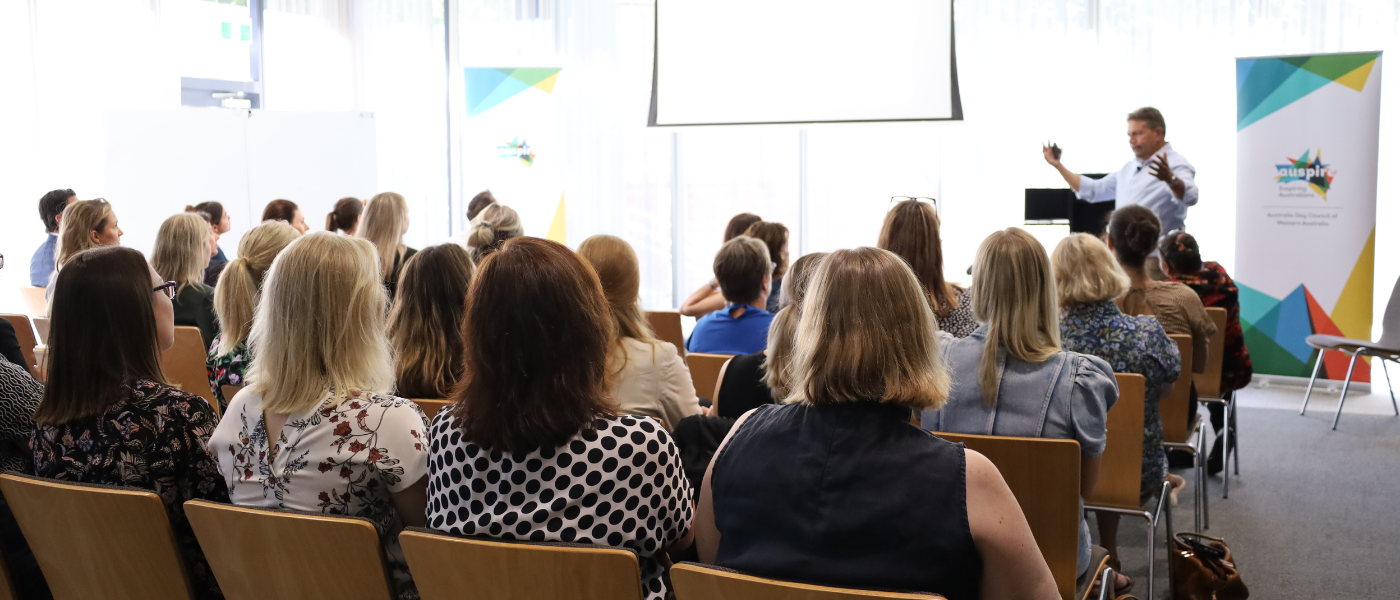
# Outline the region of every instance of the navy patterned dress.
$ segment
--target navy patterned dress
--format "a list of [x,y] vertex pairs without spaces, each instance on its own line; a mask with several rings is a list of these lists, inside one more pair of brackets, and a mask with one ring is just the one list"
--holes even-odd
[[1153,493],[1160,488],[1166,474],[1167,463],[1163,442],[1163,427],[1159,409],[1161,393],[1182,374],[1180,352],[1154,316],[1125,316],[1111,299],[1099,302],[1076,305],[1064,309],[1061,320],[1061,340],[1063,349],[1099,357],[1109,363],[1115,372],[1142,374],[1146,380],[1146,392],[1144,419],[1143,467],[1140,492],[1145,496]]

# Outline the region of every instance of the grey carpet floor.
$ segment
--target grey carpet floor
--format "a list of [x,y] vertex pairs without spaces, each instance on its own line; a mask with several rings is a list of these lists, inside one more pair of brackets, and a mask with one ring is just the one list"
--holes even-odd
[[[1232,478],[1229,499],[1222,499],[1222,478],[1210,477],[1210,528],[1203,533],[1227,540],[1254,599],[1400,599],[1400,423],[1400,417],[1344,414],[1337,432],[1330,430],[1333,404],[1330,399],[1300,417],[1296,411],[1240,407],[1239,412],[1241,475]],[[1125,518],[1120,528],[1119,541],[1124,571],[1137,581],[1133,594],[1146,600],[1147,538],[1145,520]],[[1170,599],[1165,544],[1166,530],[1163,522],[1156,531],[1156,599]],[[1175,470],[1189,481],[1172,516],[1178,532],[1193,528],[1192,473]]]

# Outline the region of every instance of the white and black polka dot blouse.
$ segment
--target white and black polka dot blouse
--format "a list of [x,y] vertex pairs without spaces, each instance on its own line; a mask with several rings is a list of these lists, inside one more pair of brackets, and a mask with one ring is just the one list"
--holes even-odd
[[658,554],[686,534],[692,523],[691,488],[681,466],[679,451],[669,435],[655,420],[645,417],[623,416],[595,421],[596,430],[582,431],[563,446],[513,454],[485,450],[465,438],[450,410],[439,411],[431,424],[427,516],[430,528],[462,535],[485,535],[505,539],[586,543],[628,548],[638,552],[643,589],[648,600],[660,600],[667,595]]

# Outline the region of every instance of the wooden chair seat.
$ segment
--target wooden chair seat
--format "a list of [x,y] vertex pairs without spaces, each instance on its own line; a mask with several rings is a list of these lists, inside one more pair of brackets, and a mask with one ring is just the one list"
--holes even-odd
[[[1225,332],[1228,314],[1224,308],[1214,307],[1206,307],[1206,312],[1216,327],[1216,333],[1209,337],[1207,363],[1204,371],[1193,375],[1199,399],[1216,399],[1221,398]],[[1187,364],[1183,357],[1183,365]]]
[[422,600],[452,600],[468,597],[474,600],[639,600],[643,598],[637,555],[628,550],[582,544],[511,541],[453,536],[420,528],[408,528],[398,536]]
[[681,315],[676,311],[646,311],[646,316],[656,338],[674,345],[682,358],[686,357],[686,348],[682,325]]
[[377,529],[369,519],[333,516],[237,506],[191,499],[184,504],[186,514],[227,600],[300,600],[310,598],[334,598],[340,600],[389,600],[393,598],[385,570]]
[[28,286],[20,288],[21,295],[25,303],[29,316],[33,317],[46,316],[48,313],[48,301],[46,297],[46,288],[42,287],[37,287]]
[[940,600],[944,597],[935,594],[851,589],[769,579],[709,565],[686,562],[671,567],[671,578],[678,600],[927,600]]
[[208,371],[206,367],[207,355],[199,329],[195,327],[185,326],[176,326],[175,331],[175,341],[171,348],[161,353],[160,359],[162,371],[168,382],[180,390],[198,395],[206,399],[217,415],[220,409],[209,382]]
[[1168,449],[1184,451],[1192,455],[1195,480],[1193,499],[1196,531],[1202,531],[1203,506],[1207,499],[1206,494],[1208,482],[1205,474],[1199,416],[1192,422],[1190,413],[1191,403],[1190,393],[1194,377],[1190,377],[1194,348],[1192,335],[1173,334],[1168,336],[1175,342],[1181,357],[1182,375],[1174,383],[1169,393],[1160,400],[1159,411],[1163,423],[1164,443]]
[[40,371],[35,355],[36,337],[29,318],[25,315],[13,314],[0,314],[0,318],[8,322],[14,329],[21,352],[26,362],[24,366],[36,379],[40,379]]
[[691,353],[685,357],[698,398],[714,399],[714,392],[717,388],[719,374],[727,362],[734,356],[726,354]]
[[410,399],[421,408],[431,421],[439,411],[452,402],[445,399]]
[[0,475],[0,488],[36,558],[55,600],[191,600],[192,592],[181,553],[177,546],[163,502],[155,493],[142,489],[71,483],[9,473]]

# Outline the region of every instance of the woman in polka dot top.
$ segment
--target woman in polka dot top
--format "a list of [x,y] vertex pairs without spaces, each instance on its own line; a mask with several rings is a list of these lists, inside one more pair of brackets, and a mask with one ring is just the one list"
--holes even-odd
[[452,397],[455,404],[437,414],[431,425],[427,517],[430,528],[461,535],[484,535],[503,539],[584,543],[632,549],[639,555],[642,588],[648,600],[666,598],[663,552],[688,548],[692,544],[690,490],[675,443],[657,420],[641,416],[620,416],[608,395],[605,368],[614,325],[596,274],[563,245],[541,239],[520,237],[510,240],[482,264],[468,294],[464,330],[466,346],[464,379]]

